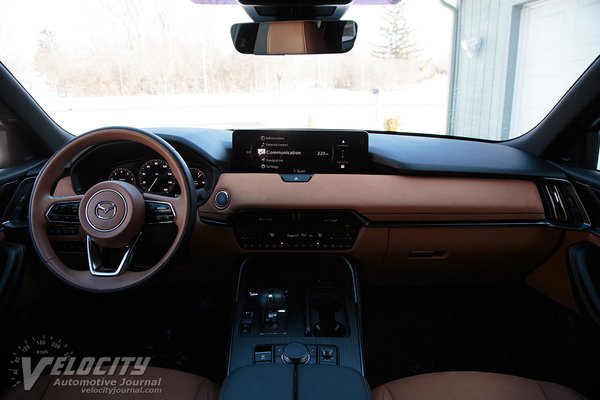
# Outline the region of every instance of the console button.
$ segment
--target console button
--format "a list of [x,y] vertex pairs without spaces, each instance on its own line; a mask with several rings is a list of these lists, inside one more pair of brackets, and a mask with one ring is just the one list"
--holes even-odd
[[337,350],[336,346],[328,345],[323,346],[319,346],[319,364],[324,364],[337,365]]
[[284,363],[283,358],[283,351],[285,346],[283,345],[275,345],[274,348],[274,359],[275,363],[280,364]]
[[321,350],[321,356],[325,359],[330,359],[333,357],[334,353],[334,349],[331,347],[323,347]]
[[266,352],[256,352],[254,357],[255,359],[255,363],[271,363],[272,359],[272,355],[270,351]]
[[309,351],[309,357],[308,364],[317,364],[317,346],[315,345],[307,345],[307,347]]
[[255,347],[254,358],[255,363],[271,363],[273,358],[273,354],[272,353],[273,349],[271,345],[259,345]]

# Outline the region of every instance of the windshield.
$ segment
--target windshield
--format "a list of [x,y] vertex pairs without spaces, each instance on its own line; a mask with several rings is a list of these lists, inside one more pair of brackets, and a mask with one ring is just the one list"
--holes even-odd
[[238,54],[230,39],[231,24],[252,21],[240,6],[207,4],[189,0],[28,0],[20,1],[0,0],[0,59],[56,122],[75,135],[107,125],[228,128],[335,128],[426,133],[500,140],[522,135],[540,121],[600,52],[600,1],[575,2],[571,1],[491,2],[485,0],[460,3],[460,8],[441,0],[403,0],[397,4],[352,5],[343,18],[358,22],[358,34],[354,48],[349,53],[330,55],[260,56]]

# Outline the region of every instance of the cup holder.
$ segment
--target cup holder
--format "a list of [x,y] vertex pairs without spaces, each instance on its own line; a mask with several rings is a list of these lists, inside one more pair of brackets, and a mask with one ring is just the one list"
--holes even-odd
[[342,303],[336,296],[327,294],[325,295],[319,295],[313,298],[311,302],[311,307],[318,315],[318,321],[312,327],[312,335],[318,337],[345,337],[347,332],[346,327],[336,319],[336,315],[342,308]]

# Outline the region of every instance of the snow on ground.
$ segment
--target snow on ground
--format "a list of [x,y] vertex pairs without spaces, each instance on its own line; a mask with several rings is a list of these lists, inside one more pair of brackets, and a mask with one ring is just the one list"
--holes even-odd
[[100,127],[114,125],[123,125],[143,128],[164,126],[177,127],[240,128],[326,128],[383,130],[385,118],[398,118],[398,131],[442,134],[446,133],[448,90],[447,75],[438,75],[433,78],[419,83],[407,85],[400,90],[379,92],[375,95],[372,91],[324,90],[256,93],[199,94],[189,95],[78,98],[37,98],[52,118],[71,133],[78,134]]

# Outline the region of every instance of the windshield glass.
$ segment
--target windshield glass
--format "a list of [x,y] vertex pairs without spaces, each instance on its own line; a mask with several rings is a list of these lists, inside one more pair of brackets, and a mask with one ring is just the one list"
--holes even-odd
[[230,39],[231,24],[252,21],[239,5],[205,4],[189,0],[26,0],[20,1],[0,0],[0,59],[56,122],[75,135],[106,125],[230,128],[341,128],[426,133],[500,140],[522,135],[540,121],[600,52],[600,0],[581,2],[553,0],[493,2],[485,1],[460,2],[461,8],[442,0],[403,0],[397,4],[353,5],[342,18],[358,22],[358,34],[354,48],[349,53],[329,55],[259,56],[238,54]]

